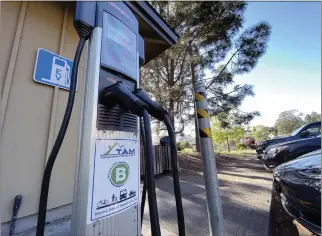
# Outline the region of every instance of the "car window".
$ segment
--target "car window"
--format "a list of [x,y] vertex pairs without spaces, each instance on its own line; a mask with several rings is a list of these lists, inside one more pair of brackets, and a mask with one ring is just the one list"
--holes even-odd
[[303,126],[304,127],[308,124],[304,124],[304,125],[294,131],[291,135],[292,136],[296,136],[301,130],[302,128],[303,130]]
[[310,126],[306,129],[302,131],[306,131],[306,130],[310,132],[309,136],[313,136],[321,133],[321,125],[314,125]]

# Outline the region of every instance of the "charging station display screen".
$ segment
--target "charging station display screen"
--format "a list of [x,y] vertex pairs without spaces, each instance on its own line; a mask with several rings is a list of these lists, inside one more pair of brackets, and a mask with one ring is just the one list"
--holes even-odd
[[127,26],[122,22],[115,17],[108,13],[104,11],[103,22],[103,31],[102,54],[101,59],[103,64],[116,69],[133,78],[137,80],[137,47],[136,36],[134,32]]

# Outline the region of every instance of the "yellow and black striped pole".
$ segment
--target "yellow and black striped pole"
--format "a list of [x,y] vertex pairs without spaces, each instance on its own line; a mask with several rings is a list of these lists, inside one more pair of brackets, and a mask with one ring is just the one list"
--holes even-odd
[[221,199],[217,174],[217,170],[214,149],[212,139],[209,116],[208,109],[208,104],[206,94],[206,90],[203,81],[197,81],[194,86],[196,110],[198,121],[198,127],[199,131],[200,143],[201,154],[203,162],[203,171],[204,175],[206,192],[209,223],[210,231],[212,236],[223,236],[223,216]]

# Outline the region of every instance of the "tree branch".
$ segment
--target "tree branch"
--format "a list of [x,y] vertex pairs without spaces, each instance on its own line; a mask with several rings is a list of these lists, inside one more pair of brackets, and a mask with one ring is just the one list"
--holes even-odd
[[[229,63],[230,63],[233,58],[241,48],[239,48],[231,57],[220,72],[216,77],[217,78],[222,74],[227,67]],[[211,80],[213,81],[210,81],[206,87],[207,90],[213,83],[214,83],[215,79]]]
[[176,133],[174,134],[178,134],[182,132],[183,132],[185,127],[183,123],[182,126],[183,127],[179,130],[174,132]]
[[247,84],[248,83],[244,84],[243,86],[239,87],[228,93],[225,94],[228,95],[239,90],[240,89],[246,86]]
[[179,76],[178,74],[176,81],[175,79],[173,84],[176,84],[178,82],[182,75],[183,69],[185,63],[185,59],[187,55],[187,51],[189,50],[185,50],[184,57],[184,58],[181,64],[180,69]]
[[[155,67],[160,77],[163,81],[167,83],[168,81],[166,75],[163,71],[162,69],[161,71],[158,65],[158,62],[154,62]],[[163,77],[164,75],[165,77],[166,78]]]

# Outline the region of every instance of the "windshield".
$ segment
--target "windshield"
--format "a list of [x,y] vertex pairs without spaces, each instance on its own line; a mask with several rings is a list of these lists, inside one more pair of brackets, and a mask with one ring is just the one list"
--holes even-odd
[[296,136],[300,131],[301,130],[302,130],[305,125],[306,127],[306,124],[302,126],[294,131],[291,135],[292,136]]

